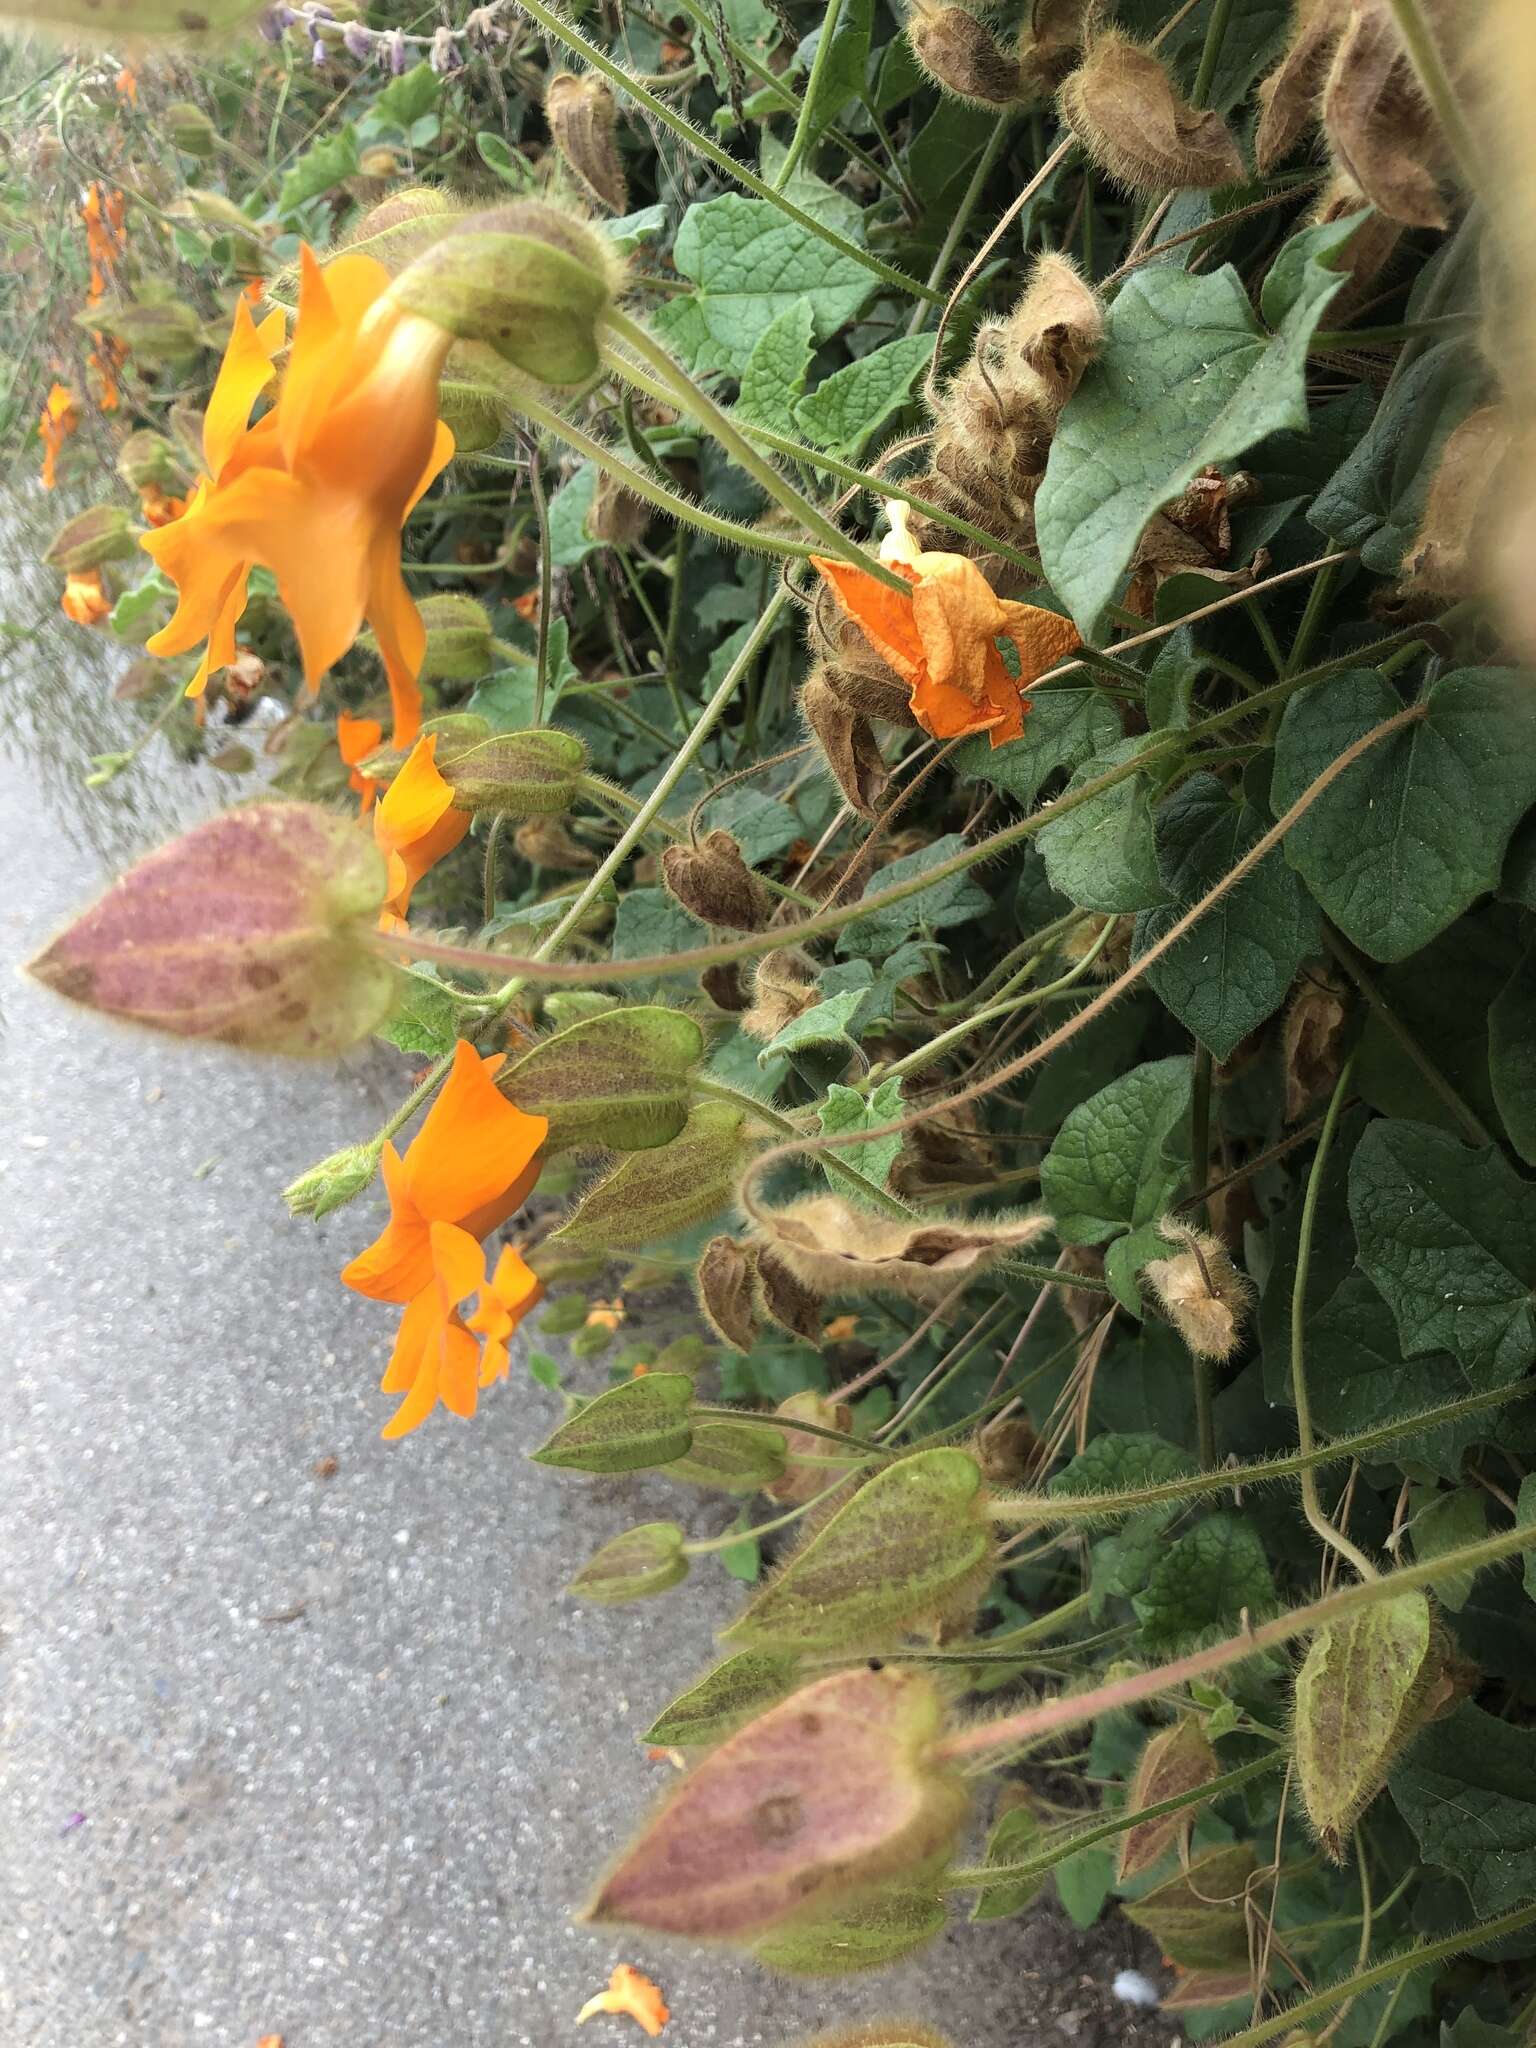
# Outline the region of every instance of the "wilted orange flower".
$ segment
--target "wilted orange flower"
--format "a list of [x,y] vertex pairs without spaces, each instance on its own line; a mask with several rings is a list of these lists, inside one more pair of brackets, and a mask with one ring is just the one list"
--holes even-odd
[[60,382],[54,381],[40,414],[38,431],[44,447],[44,460],[41,472],[41,481],[44,489],[54,489],[57,481],[56,468],[57,458],[65,442],[77,429],[79,422],[78,403],[73,393]]
[[[408,513],[454,452],[453,434],[437,417],[437,379],[451,339],[444,330],[399,308],[383,265],[358,251],[341,255],[323,271],[307,245],[301,251],[300,303],[290,357],[274,407],[252,428],[247,421],[281,342],[280,313],[256,327],[244,297],[237,304],[234,328],[204,430],[209,471],[182,520],[144,538],[144,545],[177,586],[180,602],[171,623],[148,644],[152,652],[173,655],[208,639],[210,668],[225,660],[250,570],[259,563],[273,574],[296,629],[311,689],[351,645],[365,619],[376,637],[392,693],[395,747],[409,746],[420,726],[419,672],[426,631],[401,575],[400,532]],[[221,423],[214,446],[208,441],[217,405]]]
[[373,811],[374,838],[387,860],[388,886],[380,921],[382,929],[398,928],[405,918],[413,888],[431,866],[460,842],[470,826],[470,813],[453,808],[453,790],[435,766],[436,733],[420,737],[380,803]]
[[[1081,642],[1071,621],[1047,610],[997,597],[974,560],[956,554],[918,549],[907,529],[905,505],[890,505],[891,533],[881,550],[882,558],[913,584],[910,595],[891,589],[864,570],[840,561],[814,556],[814,564],[871,643],[910,688],[912,711],[923,729],[942,740],[987,730],[993,748],[1021,735],[1028,700],[1024,691]],[[1020,675],[1011,678],[995,641],[1009,637],[1019,651]]]
[[84,626],[94,626],[106,618],[113,608],[111,599],[106,592],[101,568],[69,571],[61,601],[61,609],[69,619]]
[[628,1318],[621,1296],[610,1302],[600,1300],[594,1302],[585,1319],[586,1327],[599,1327],[614,1331]]
[[478,1308],[468,1319],[468,1327],[485,1338],[480,1370],[480,1386],[487,1386],[509,1372],[509,1338],[524,1316],[544,1297],[543,1284],[527,1265],[517,1247],[505,1246],[501,1251],[494,1271],[482,1287]]
[[158,528],[184,516],[187,500],[169,494],[157,485],[150,483],[138,487],[142,515],[149,528]]
[[519,596],[512,601],[512,609],[517,616],[528,623],[537,623],[541,595],[540,590],[536,588]]
[[79,211],[86,230],[87,250],[91,266],[87,305],[93,307],[100,302],[125,246],[125,200],[122,191],[109,191],[98,181],[93,180],[87,189]]
[[[462,1303],[485,1283],[481,1240],[521,1206],[537,1180],[548,1119],[518,1110],[493,1085],[505,1055],[482,1056],[461,1039],[447,1082],[403,1158],[387,1143],[380,1160],[392,1213],[384,1233],[342,1271],[343,1284],[370,1298],[406,1305],[383,1390],[407,1394],[384,1433],[394,1438],[417,1426],[440,1400],[461,1416],[474,1413],[479,1378],[479,1347],[458,1313]],[[507,1273],[507,1334],[534,1296],[517,1303],[514,1268]],[[494,1336],[492,1305],[483,1301],[477,1326]]]
[[608,1988],[587,2001],[577,2016],[577,2025],[598,2013],[623,2015],[634,2019],[649,2036],[659,2036],[671,2015],[659,1988],[654,1982],[630,1965],[620,1963],[612,1972]]
[[349,785],[360,797],[360,816],[366,816],[373,805],[379,786],[378,782],[363,773],[359,764],[382,745],[383,727],[378,720],[354,718],[342,711],[336,721],[336,739],[342,761],[350,770]]

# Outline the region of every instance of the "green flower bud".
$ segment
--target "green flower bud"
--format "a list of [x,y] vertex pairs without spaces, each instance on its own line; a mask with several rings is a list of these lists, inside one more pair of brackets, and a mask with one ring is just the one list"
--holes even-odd
[[180,488],[185,481],[185,471],[176,449],[166,437],[150,429],[139,429],[128,436],[119,451],[115,465],[118,475],[134,489],[152,486],[168,492]]
[[42,557],[45,563],[66,573],[91,569],[108,562],[133,558],[138,550],[136,529],[126,510],[120,506],[110,504],[94,507],[77,515],[58,530]]
[[215,150],[216,131],[212,122],[202,110],[190,102],[176,102],[164,109],[161,120],[176,147],[183,153],[201,159],[211,158]]
[[613,1606],[658,1594],[681,1582],[689,1572],[689,1560],[683,1551],[684,1531],[674,1523],[661,1522],[642,1525],[630,1530],[602,1547],[578,1574],[566,1590],[577,1597]]
[[283,1190],[283,1199],[293,1215],[310,1215],[317,1220],[355,1198],[372,1182],[377,1168],[378,1149],[370,1144],[345,1148],[313,1166]]
[[610,245],[581,222],[540,201],[520,200],[467,217],[406,267],[392,289],[403,309],[432,321],[460,339],[486,343],[500,356],[539,382],[560,386],[580,385],[595,376],[600,366],[598,333],[602,315],[614,295],[616,259]]

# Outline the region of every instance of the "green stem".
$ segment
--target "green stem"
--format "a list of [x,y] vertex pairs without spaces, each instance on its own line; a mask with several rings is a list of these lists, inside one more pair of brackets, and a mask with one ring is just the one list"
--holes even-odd
[[1303,665],[1328,603],[1340,564],[1334,558],[1338,544],[1330,535],[1325,544],[1327,559],[1312,586],[1283,672],[1287,675],[1294,673]]
[[777,175],[772,182],[774,191],[780,195],[813,141],[812,124],[842,12],[843,0],[827,0],[818,29],[815,54],[792,136]]
[[1150,1508],[1183,1504],[1218,1494],[1288,1480],[1322,1466],[1337,1464],[1406,1442],[1434,1429],[1507,1404],[1531,1390],[1526,1380],[1517,1380],[1346,1436],[1307,1451],[1225,1468],[1218,1472],[1115,1493],[1066,1496],[995,1496],[988,1502],[987,1516],[1002,1525],[1050,1526],[1069,1523],[1100,1524],[1122,1519]]
[[936,1744],[930,1754],[949,1761],[1080,1727],[1112,1712],[1128,1709],[1352,1616],[1373,1605],[1503,1561],[1536,1547],[1536,1524],[1530,1524],[1399,1569],[1384,1577],[1361,1581],[1185,1657],[1125,1676],[1086,1693],[1057,1698],[986,1723],[957,1731]]
[[943,1879],[946,1889],[980,1889],[1003,1883],[1021,1883],[1046,1874],[1068,1856],[1129,1831],[1133,1827],[1214,1800],[1280,1768],[1284,1758],[1273,1753],[1254,1760],[1231,1771],[1145,1807],[1119,1812],[1094,1826],[1065,1835],[1054,1844],[1020,1863],[952,1869]]
[[484,860],[482,900],[484,921],[488,924],[495,912],[499,852],[508,813],[496,812],[487,832]]
[[[908,593],[911,584],[860,548],[756,451],[730,418],[673,360],[640,324],[610,306],[603,317],[605,326],[657,374],[671,399],[693,415],[762,488],[770,499],[821,541],[823,549],[851,563],[895,589]],[[602,352],[605,362],[622,377],[631,367],[623,354],[604,345]]]
[[1480,192],[1481,152],[1462,108],[1420,0],[1389,0],[1400,34],[1421,85],[1435,113],[1469,192]]
[[535,727],[542,726],[547,688],[552,600],[552,555],[548,525],[548,506],[540,469],[539,451],[535,437],[529,436],[524,440],[528,450],[528,470],[530,489],[535,508],[540,554],[539,611],[537,630],[535,691],[532,722]]
[[[1202,1224],[1208,1221],[1205,1191],[1209,1175],[1210,1124],[1213,1063],[1209,1049],[1202,1044],[1196,1047],[1193,1074],[1191,1121],[1192,1200],[1196,1220]],[[1217,1464],[1212,1361],[1197,1353],[1190,1352],[1197,1430],[1198,1454],[1202,1470],[1211,1471]]]
[[[983,149],[971,178],[948,227],[929,275],[928,285],[935,294],[947,273],[1007,138],[1015,116],[1011,109],[1000,115]],[[908,336],[918,334],[927,323],[930,301],[915,308],[907,329]]]
[[895,1455],[881,1445],[856,1435],[815,1424],[797,1417],[782,1417],[767,1413],[722,1405],[714,1405],[694,1402],[689,1412],[695,1416],[775,1428],[783,1432],[802,1433],[823,1438],[889,1460]]
[[899,291],[938,302],[941,296],[814,218],[743,165],[661,99],[641,85],[601,49],[540,0],[516,0],[520,9],[621,91],[642,105],[650,116],[753,195],[770,203],[803,229]]
[[1233,9],[1233,0],[1215,0],[1207,30],[1191,98],[1192,105],[1198,109],[1206,107]]
[[1474,1948],[1483,1948],[1536,1921],[1536,1904],[1530,1904],[1387,1958],[1280,2011],[1267,2020],[1224,2039],[1221,2048],[1257,2048],[1257,2044],[1297,2029],[1305,2030],[1305,2023],[1347,2000],[1353,2000],[1376,1987],[1413,1974]]
[[[1302,1209],[1291,1299],[1290,1357],[1292,1389],[1301,1454],[1308,1457],[1315,1449],[1305,1362],[1306,1297],[1313,1237],[1325,1166],[1353,1069],[1354,1053],[1345,1061],[1332,1094],[1308,1178]],[[1321,1505],[1314,1469],[1309,1464],[1298,1474],[1305,1518],[1324,1544],[1351,1562],[1364,1580],[1378,1577],[1374,1564],[1329,1520]]]

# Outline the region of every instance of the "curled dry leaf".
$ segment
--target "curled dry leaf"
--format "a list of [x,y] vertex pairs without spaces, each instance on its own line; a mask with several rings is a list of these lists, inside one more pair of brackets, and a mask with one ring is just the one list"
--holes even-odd
[[844,1292],[873,1291],[931,1304],[943,1298],[964,1278],[976,1277],[1012,1252],[1036,1241],[1052,1229],[1051,1218],[1038,1212],[980,1221],[940,1220],[919,1223],[874,1214],[832,1194],[808,1196],[764,1214],[757,1230],[806,1288],[820,1298]]

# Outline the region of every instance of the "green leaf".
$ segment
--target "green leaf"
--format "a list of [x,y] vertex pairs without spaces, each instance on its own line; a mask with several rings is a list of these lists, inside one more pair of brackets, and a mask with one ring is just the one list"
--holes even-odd
[[1536,1164],[1536,952],[1524,957],[1488,1011],[1490,1077],[1495,1101],[1511,1141],[1526,1164]]
[[766,1068],[776,1056],[843,1044],[851,1050],[854,1043],[847,1026],[865,1002],[866,990],[858,987],[833,996],[791,1020],[757,1056],[759,1066]]
[[478,684],[465,705],[466,711],[486,719],[495,732],[522,732],[532,727],[536,681],[535,669],[531,665],[497,670]]
[[1493,1916],[1529,1900],[1536,1891],[1536,1731],[1516,1727],[1466,1701],[1452,1715],[1427,1727],[1389,1781],[1393,1800],[1416,1837],[1424,1861],[1454,1873],[1466,1887],[1478,1916]]
[[[840,936],[837,949],[840,954],[877,960],[891,953],[919,928],[934,931],[967,922],[990,909],[990,898],[968,872],[957,873],[899,903],[874,912],[848,927]],[[961,834],[949,834],[880,869],[868,885],[868,894],[902,885],[961,852],[967,843]]]
[[[837,1083],[828,1086],[819,1114],[819,1129],[823,1135],[839,1135],[855,1130],[873,1128],[899,1119],[904,1109],[900,1077],[883,1080],[869,1096]],[[883,1188],[888,1188],[890,1171],[902,1148],[902,1135],[896,1133],[823,1156],[823,1166],[832,1185],[862,1194],[838,1172],[838,1161],[844,1161]]]
[[[1024,1861],[1030,1852],[1040,1847],[1041,1823],[1028,1805],[1017,1805],[1004,1812],[994,1824],[988,1836],[983,1861],[986,1866],[1006,1865]],[[1006,1880],[980,1888],[970,1916],[973,1921],[989,1922],[1013,1916],[1031,1904],[1043,1887],[1045,1872],[1031,1878]]]
[[681,1747],[714,1743],[751,1716],[785,1696],[795,1686],[799,1659],[791,1652],[743,1651],[727,1658],[670,1704],[639,1739],[646,1744]]
[[483,163],[515,191],[526,195],[536,182],[536,174],[530,162],[519,152],[512,150],[502,137],[490,131],[482,131],[475,136],[476,147]]
[[1445,1348],[1471,1369],[1490,1371],[1489,1385],[1517,1376],[1536,1356],[1536,1202],[1531,1185],[1515,1173],[1496,1146],[1473,1149],[1426,1124],[1384,1119],[1368,1127],[1351,1163],[1349,1203],[1358,1239],[1360,1264],[1389,1303],[1407,1357]]
[[619,217],[605,219],[595,224],[620,254],[626,255],[664,232],[667,224],[666,206],[660,202]]
[[512,1063],[499,1078],[503,1091],[520,1109],[549,1117],[549,1150],[602,1148],[622,1152],[644,1151],[670,1142],[684,1127],[689,1109],[689,1077],[705,1056],[705,1039],[698,1022],[680,1012],[658,1005],[619,1007],[578,1022],[536,1044]]
[[349,125],[343,125],[328,135],[297,160],[284,176],[278,198],[278,212],[283,215],[291,214],[310,200],[335,188],[358,171],[358,146],[355,130]]
[[579,566],[591,555],[600,551],[606,544],[590,535],[587,525],[600,474],[595,462],[583,462],[553,495],[548,505],[548,530],[552,565],[557,568],[571,569]]
[[986,1526],[974,1511],[981,1475],[974,1459],[957,1448],[918,1451],[877,1473],[800,1548],[725,1633],[725,1639],[747,1646],[839,1650],[879,1637],[940,1606],[946,1595],[980,1563],[990,1547]]
[[1096,1923],[1114,1886],[1115,1856],[1112,1848],[1100,1845],[1077,1851],[1053,1867],[1051,1874],[1062,1907],[1077,1928],[1084,1932]]
[[1157,1221],[1145,1223],[1117,1238],[1108,1247],[1105,1254],[1105,1278],[1122,1307],[1138,1317],[1144,1312],[1138,1275],[1151,1261],[1167,1259],[1173,1248],[1162,1235]]
[[1312,503],[1308,521],[1338,544],[1359,547],[1365,567],[1379,574],[1394,575],[1419,526],[1430,485],[1448,436],[1478,401],[1491,375],[1481,355],[1453,338],[1433,345],[1392,382],[1369,429]]
[[[697,924],[662,887],[648,885],[628,890],[622,897],[614,923],[612,951],[615,960],[644,958],[684,952],[695,947],[700,937]],[[681,985],[677,976],[658,975],[656,985],[675,989]]]
[[1152,1220],[1164,1209],[1187,1171],[1187,1143],[1184,1134],[1192,1086],[1192,1061],[1185,1055],[1142,1064],[1102,1089],[1068,1114],[1041,1167],[1042,1196],[1064,1243],[1099,1243]]
[[994,750],[985,736],[971,737],[958,746],[949,761],[955,773],[965,779],[986,781],[1003,791],[1028,810],[1045,783],[1056,771],[1076,769],[1081,763],[1113,746],[1122,736],[1121,720],[1111,701],[1095,689],[1064,689],[1044,691],[1034,697],[1020,737]]
[[707,813],[709,827],[726,829],[736,838],[748,866],[759,866],[785,851],[800,836],[801,824],[788,804],[759,790],[738,784],[710,802]]
[[109,628],[116,637],[141,645],[163,622],[162,615],[176,602],[176,589],[156,568],[152,568],[140,582],[122,593],[115,602],[108,620]]
[[1188,1453],[1154,1434],[1141,1432],[1120,1434],[1104,1433],[1095,1438],[1052,1479],[1047,1490],[1054,1495],[1068,1497],[1135,1490],[1191,1475],[1197,1468]]
[[672,257],[677,271],[697,284],[697,292],[667,303],[654,322],[695,371],[710,369],[740,378],[758,341],[777,317],[800,300],[811,308],[813,339],[824,341],[859,313],[873,289],[874,281],[862,265],[787,217],[767,201],[729,194],[690,207],[678,232]]
[[579,1408],[531,1457],[534,1462],[555,1467],[601,1473],[635,1471],[667,1465],[687,1453],[694,1435],[688,1418],[695,1391],[692,1379],[684,1374],[650,1373],[621,1383]]
[[744,419],[791,438],[796,434],[795,402],[802,395],[814,349],[812,343],[813,311],[807,302],[798,298],[775,317],[756,342],[742,375],[736,410]]
[[825,378],[810,396],[793,406],[795,425],[814,446],[851,455],[908,401],[914,385],[932,358],[934,335],[926,334],[896,339]]
[[[1139,773],[1117,784],[1043,827],[1036,840],[1053,887],[1079,907],[1110,913],[1136,912],[1162,905],[1168,894],[1159,875],[1148,782]],[[1153,743],[1154,735],[1142,734],[1124,740],[1083,762],[1068,782],[1069,796],[1111,769],[1133,759]]]
[[1278,429],[1306,426],[1306,352],[1318,320],[1343,280],[1322,261],[1339,239],[1332,224],[1312,234],[1301,290],[1274,337],[1259,327],[1236,271],[1229,266],[1207,276],[1158,265],[1133,273],[1108,311],[1105,346],[1063,412],[1036,505],[1038,543],[1047,578],[1089,640],[1094,640],[1147,520],[1209,465],[1229,462]]
[[1152,1651],[1169,1649],[1210,1629],[1239,1627],[1245,1608],[1253,1619],[1273,1605],[1275,1594],[1263,1540],[1250,1521],[1231,1514],[1215,1514],[1200,1523],[1165,1551],[1151,1572],[1145,1593],[1134,1602],[1144,1645]]
[[394,79],[380,92],[370,108],[367,118],[371,125],[390,125],[408,134],[414,123],[435,109],[443,81],[424,60]]
[[[1301,962],[1319,943],[1319,918],[1277,846],[1147,973],[1150,985],[1172,1013],[1220,1060],[1226,1060],[1240,1042],[1283,1003]],[[1246,803],[1234,800],[1215,774],[1195,773],[1160,806],[1155,816],[1158,869],[1173,902],[1138,917],[1132,952],[1142,954],[1237,863],[1262,835],[1266,821]]]
[[435,1058],[452,1052],[457,1038],[458,1005],[449,991],[427,973],[412,969],[400,976],[401,988],[396,1007],[375,1034],[405,1052]]
[[[1402,960],[1428,943],[1480,895],[1498,885],[1505,849],[1515,826],[1536,798],[1536,704],[1528,680],[1506,669],[1467,669],[1443,676],[1428,691],[1426,716],[1374,746],[1320,796],[1286,836],[1286,854],[1324,909],[1353,941],[1381,962]],[[1276,811],[1285,810],[1346,747],[1403,707],[1391,685],[1375,671],[1358,670],[1331,677],[1326,685],[1293,699],[1283,718],[1276,750],[1273,790]]]
[[810,68],[811,75],[807,87],[801,119],[807,124],[810,144],[814,145],[829,125],[836,121],[848,101],[862,94],[870,55],[873,0],[847,0],[834,27],[832,43],[817,71],[817,59],[821,37],[825,30],[825,19],[803,39],[795,54],[800,63]]
[[[1522,1480],[1517,1499],[1516,1526],[1525,1527],[1536,1526],[1536,1474],[1527,1474]],[[1523,1567],[1523,1583],[1525,1592],[1531,1600],[1536,1601],[1536,1550],[1526,1552]]]
[[[1411,1531],[1415,1561],[1424,1562],[1485,1539],[1488,1534],[1487,1496],[1475,1487],[1465,1486],[1440,1494],[1428,1488],[1416,1487],[1411,1497]],[[1465,1572],[1437,1580],[1434,1591],[1440,1605],[1452,1612],[1460,1612],[1471,1595],[1476,1574]]]

